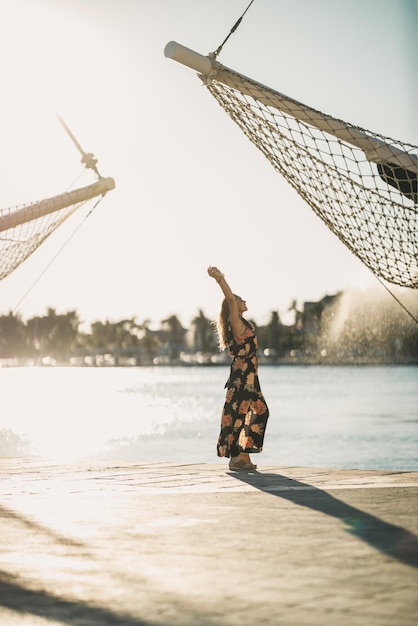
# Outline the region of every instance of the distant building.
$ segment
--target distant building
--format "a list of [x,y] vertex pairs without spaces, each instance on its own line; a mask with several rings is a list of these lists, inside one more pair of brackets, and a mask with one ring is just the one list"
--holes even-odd
[[310,337],[316,337],[320,336],[324,313],[329,310],[329,308],[335,304],[341,294],[339,293],[335,295],[327,295],[317,302],[304,302],[302,316],[302,325],[305,336]]

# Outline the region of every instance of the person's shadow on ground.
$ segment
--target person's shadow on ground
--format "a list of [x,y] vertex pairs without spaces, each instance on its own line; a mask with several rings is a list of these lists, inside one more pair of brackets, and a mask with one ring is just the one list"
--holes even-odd
[[386,522],[372,515],[345,503],[321,489],[298,480],[292,479],[276,473],[241,472],[231,472],[231,476],[254,487],[259,490],[334,517],[345,523],[347,530],[354,536],[368,543],[372,547],[405,564],[418,568],[418,536],[402,527]]

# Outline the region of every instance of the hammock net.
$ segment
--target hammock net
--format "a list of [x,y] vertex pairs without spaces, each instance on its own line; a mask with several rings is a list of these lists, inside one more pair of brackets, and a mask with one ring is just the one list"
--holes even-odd
[[[47,237],[68,217],[79,208],[79,204],[75,206],[61,210],[53,214],[41,217],[35,219],[6,230],[0,233],[0,257],[1,261],[0,272],[0,280],[4,278],[15,269],[38,248]],[[11,209],[1,210],[0,216],[11,215],[16,211],[25,207],[16,207]]]
[[313,210],[353,253],[377,276],[399,286],[418,288],[417,185],[417,167],[418,147],[388,138],[335,119],[300,103],[216,63],[215,70],[210,77],[200,76],[212,95],[252,142],[310,206]]
[[34,252],[43,242],[52,233],[71,215],[92,198],[104,194],[115,186],[112,179],[105,179],[101,178],[97,183],[44,200],[26,205],[22,205],[6,209],[0,209],[0,280],[6,277]]

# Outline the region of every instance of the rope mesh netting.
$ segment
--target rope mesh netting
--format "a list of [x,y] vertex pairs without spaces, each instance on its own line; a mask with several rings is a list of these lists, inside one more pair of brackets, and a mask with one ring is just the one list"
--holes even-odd
[[[52,213],[34,218],[6,229],[0,232],[0,280],[6,277],[34,252],[51,233],[62,224],[64,220],[77,210],[84,202],[79,203],[56,211]],[[35,216],[37,212],[37,205],[29,205],[27,206],[21,206],[8,209],[0,210],[0,222],[7,223],[6,220],[15,221],[20,212],[25,211],[29,216],[31,212]]]
[[94,207],[106,193],[115,187],[114,179],[99,177],[97,182],[44,200],[26,205],[17,206],[12,208],[0,210],[0,280],[6,277],[35,251],[50,234],[54,231],[71,215],[89,200],[99,197]]
[[217,64],[218,68],[209,78],[200,76],[213,96],[247,136],[335,234],[375,275],[399,286],[418,288],[417,183],[417,165],[418,147],[382,136],[330,117]]

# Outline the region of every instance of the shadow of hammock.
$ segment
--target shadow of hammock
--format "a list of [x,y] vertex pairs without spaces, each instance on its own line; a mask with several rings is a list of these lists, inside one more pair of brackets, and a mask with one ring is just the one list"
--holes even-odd
[[37,590],[29,589],[8,574],[0,571],[0,606],[17,612],[48,619],[72,626],[79,624],[88,624],[92,626],[152,626],[150,622],[88,603],[63,598],[49,593],[43,590]]

